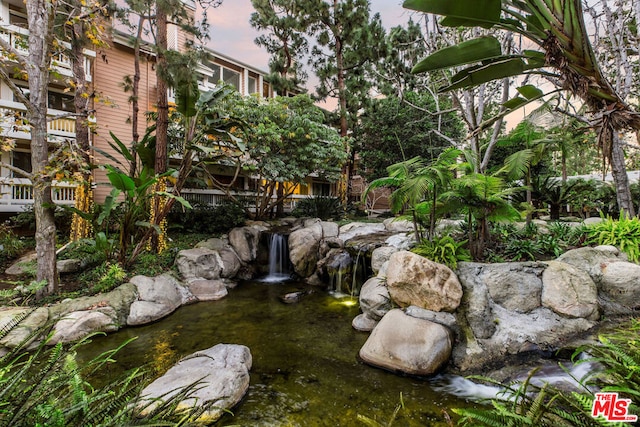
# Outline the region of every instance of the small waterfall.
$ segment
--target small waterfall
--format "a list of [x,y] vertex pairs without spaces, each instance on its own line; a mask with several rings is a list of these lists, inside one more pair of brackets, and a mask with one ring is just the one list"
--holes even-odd
[[260,281],[267,282],[280,282],[285,281],[291,278],[291,275],[289,271],[289,266],[288,243],[285,235],[277,233],[271,233],[269,241],[269,268],[267,276],[263,277]]

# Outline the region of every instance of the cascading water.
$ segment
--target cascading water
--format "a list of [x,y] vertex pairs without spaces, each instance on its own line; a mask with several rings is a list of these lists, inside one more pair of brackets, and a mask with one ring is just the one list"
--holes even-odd
[[290,279],[291,275],[289,271],[289,266],[288,243],[285,235],[277,233],[272,233],[269,240],[269,270],[267,276],[263,277],[261,281],[270,283],[286,281]]

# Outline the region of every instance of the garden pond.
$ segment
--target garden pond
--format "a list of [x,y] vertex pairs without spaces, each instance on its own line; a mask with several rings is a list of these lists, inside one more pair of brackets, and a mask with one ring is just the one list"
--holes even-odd
[[359,361],[357,355],[369,335],[352,329],[351,321],[359,312],[357,299],[349,296],[338,297],[318,289],[306,294],[297,304],[284,304],[280,298],[285,294],[306,289],[303,285],[295,282],[271,283],[253,281],[242,283],[221,300],[194,304],[182,307],[169,317],[150,325],[125,329],[105,337],[94,338],[93,343],[79,348],[79,359],[85,361],[132,338],[137,337],[115,356],[117,362],[109,370],[109,376],[146,364],[160,375],[182,357],[220,343],[241,344],[249,347],[253,358],[250,388],[242,402],[215,425],[222,426],[349,426],[368,425],[357,420],[360,415],[388,424],[401,400],[405,406],[398,413],[394,426],[450,426],[448,418],[457,419],[451,408],[476,406],[477,404],[437,390],[444,378],[414,378],[399,375],[369,366]]

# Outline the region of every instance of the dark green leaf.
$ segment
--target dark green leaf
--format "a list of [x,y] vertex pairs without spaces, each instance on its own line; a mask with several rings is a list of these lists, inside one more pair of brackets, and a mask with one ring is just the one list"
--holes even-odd
[[501,49],[500,42],[493,37],[483,37],[467,41],[445,48],[435,52],[421,61],[412,69],[412,73],[419,73],[457,66],[494,58],[501,56]]
[[501,0],[405,0],[403,7],[409,9],[440,15],[451,17],[462,18],[480,21],[495,22],[499,22],[501,11]]

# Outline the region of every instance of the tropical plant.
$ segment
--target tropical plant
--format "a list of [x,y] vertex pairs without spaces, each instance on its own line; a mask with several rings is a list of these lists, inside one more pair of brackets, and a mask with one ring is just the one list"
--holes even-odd
[[24,249],[25,246],[23,241],[18,238],[7,224],[0,224],[0,249],[2,257],[13,258],[20,254]]
[[515,238],[510,240],[506,245],[504,249],[504,255],[509,258],[515,261],[536,260],[541,251],[541,247],[536,240]]
[[521,189],[517,188],[507,188],[504,180],[498,176],[475,173],[470,173],[457,178],[452,182],[450,190],[442,194],[440,198],[449,211],[465,213],[467,217],[467,222],[471,224],[476,223],[478,227],[469,227],[468,234],[469,248],[474,259],[481,259],[484,251],[486,242],[490,240],[489,222],[518,220],[521,214],[509,203],[509,197]]
[[434,262],[446,265],[452,269],[456,269],[459,261],[471,261],[471,256],[469,250],[464,247],[467,243],[467,241],[456,242],[452,236],[445,235],[431,240],[423,239],[418,245],[411,249],[411,251],[428,259]]
[[447,187],[453,178],[453,172],[457,165],[456,160],[462,151],[452,148],[443,151],[436,160],[428,164],[419,156],[392,165],[387,168],[388,176],[374,180],[368,186],[362,196],[362,201],[366,200],[368,193],[375,188],[386,187],[395,188],[390,197],[392,212],[396,213],[407,209],[411,211],[415,234],[420,241],[423,237],[419,226],[420,216],[428,218],[429,230],[428,237],[433,237],[438,209],[438,198]]
[[601,223],[592,224],[586,227],[585,231],[588,236],[587,242],[600,245],[612,245],[617,247],[628,256],[629,261],[637,263],[640,259],[640,219],[636,217],[628,218],[622,211],[619,219],[615,220],[609,216],[603,217]]
[[329,196],[316,195],[299,200],[295,208],[292,213],[294,216],[318,218],[325,220],[332,218],[335,219],[339,219],[343,214],[343,207],[339,197]]
[[[418,63],[412,71],[419,73],[461,66],[466,67],[453,76],[449,85],[443,91],[472,87],[483,83],[522,75],[546,74],[545,66],[556,70],[555,80],[560,87],[581,98],[595,115],[594,120],[599,131],[599,141],[604,155],[612,166],[619,208],[633,217],[633,209],[619,131],[626,129],[640,130],[640,120],[634,108],[626,102],[603,73],[590,43],[581,0],[556,1],[552,0],[491,0],[483,3],[483,7],[477,7],[475,0],[405,0],[404,6],[411,9],[445,16],[440,25],[459,27],[480,27],[498,31],[512,32],[524,37],[540,50],[526,49],[519,55],[503,54],[499,40],[493,35],[473,39],[436,51]],[[505,108],[492,122],[514,110],[543,97],[543,91],[529,84],[526,78],[526,84],[518,88],[519,96],[504,103]]]
[[[115,357],[131,340],[125,342],[115,349],[107,351],[85,363],[77,363],[76,350],[81,346],[89,344],[95,335],[90,336],[71,346],[64,346],[60,343],[51,346],[46,343],[51,336],[51,325],[31,331],[21,343],[0,358],[0,427],[60,426],[85,426],[148,425],[181,426],[192,425],[208,407],[179,408],[177,404],[191,396],[198,386],[198,382],[189,385],[153,409],[149,406],[153,402],[138,400],[146,381],[145,371],[137,367],[118,378],[109,377],[105,385],[97,386],[96,378],[105,376]],[[23,314],[16,317],[0,329],[0,340],[15,331],[32,312],[26,309]],[[35,340],[40,340],[38,344],[27,353],[27,347]],[[140,415],[145,411],[149,412],[144,416]]]

